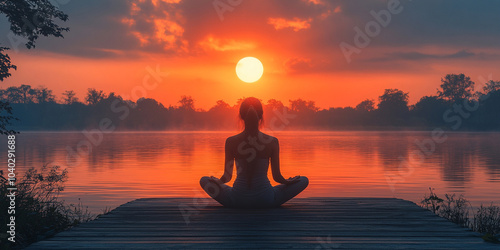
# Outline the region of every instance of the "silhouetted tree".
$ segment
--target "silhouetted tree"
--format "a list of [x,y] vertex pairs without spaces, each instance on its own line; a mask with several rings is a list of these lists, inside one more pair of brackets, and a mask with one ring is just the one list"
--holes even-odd
[[216,100],[216,105],[209,109],[209,112],[216,112],[225,111],[230,109],[230,105],[222,100],[218,100],[217,102]]
[[[194,110],[194,100],[188,96],[183,96],[179,102],[182,106],[165,108],[160,102],[150,98],[141,98],[136,102],[125,100],[112,92],[107,95],[101,91],[90,89],[94,98],[86,105],[80,102],[61,104],[53,102],[52,90],[45,88],[32,89],[37,93],[32,95],[28,84],[18,87],[12,86],[5,90],[0,89],[0,97],[4,100],[12,100],[12,108],[1,107],[6,113],[0,114],[0,120],[13,121],[12,113],[21,118],[23,123],[16,124],[20,129],[41,130],[76,130],[96,128],[103,118],[111,119],[113,129],[157,130],[170,129],[196,130],[201,129],[234,129],[238,123],[238,107],[230,105],[222,100],[218,100],[214,106],[207,111]],[[357,105],[355,109],[351,107],[341,107],[318,110],[314,102],[300,99],[289,101],[294,110],[285,107],[279,100],[270,99],[264,106],[264,126],[272,125],[280,129],[297,129],[302,128],[319,129],[373,129],[412,125],[419,128],[448,127],[443,118],[445,111],[453,107],[449,102],[437,96],[425,96],[409,109],[408,104],[408,94],[398,89],[386,89],[379,99],[378,109],[374,109],[374,100],[365,100]],[[490,90],[488,95],[484,94],[479,100],[480,107],[465,120],[462,129],[473,129],[500,130],[500,124],[500,90]],[[65,91],[66,101],[74,98],[74,91]],[[469,99],[467,104],[470,108],[478,104]],[[0,130],[9,131],[0,125]],[[282,108],[288,109],[284,115]],[[276,108],[280,113],[273,112]],[[496,86],[492,82],[489,86]]]
[[106,94],[101,90],[99,90],[99,91],[93,88],[89,88],[88,91],[87,95],[85,99],[88,105],[95,105],[101,101],[106,98]]
[[8,104],[10,103],[0,101],[0,134],[13,134],[18,133],[12,129],[8,129],[7,126],[11,125],[11,124],[13,120],[17,120],[18,119],[13,116],[12,107]]
[[234,128],[237,121],[236,119],[236,109],[232,108],[229,104],[222,100],[218,100],[214,106],[209,109],[207,113],[202,113],[202,118],[205,124],[205,127],[209,129],[228,129]]
[[265,126],[277,126],[276,119],[280,119],[280,115],[287,107],[280,101],[275,99],[271,99],[266,102],[268,103],[264,105],[264,122]]
[[473,95],[474,87],[474,82],[469,79],[471,78],[462,74],[447,74],[443,79],[441,79],[442,83],[440,86],[442,90],[438,90],[438,95],[445,100],[452,103],[456,103],[461,101],[467,99]]
[[179,108],[185,110],[190,110],[194,111],[194,99],[190,96],[181,96],[181,100],[180,100],[177,102],[181,105],[180,106]]
[[355,108],[357,111],[366,112],[370,112],[374,110],[375,110],[375,105],[374,101],[370,99],[367,99],[358,104]]
[[33,103],[37,93],[36,89],[34,89],[29,85],[21,85],[18,89],[22,99],[22,103]]
[[[66,27],[61,27],[54,22],[57,20],[68,21],[68,16],[61,11],[48,0],[14,0],[7,1],[0,1],[0,13],[5,14],[10,24],[10,29],[13,33],[7,35],[13,46],[17,46],[23,42],[28,49],[35,47],[35,42],[40,35],[47,36],[63,37],[62,32],[70,30]],[[10,121],[14,119],[12,116],[12,109],[8,102],[0,101],[0,134],[4,134],[13,133],[13,130],[7,130],[6,127],[11,124]],[[4,52],[10,48],[0,46],[0,82],[11,75],[10,70],[18,68],[11,63],[10,56]]]
[[137,105],[136,109],[140,111],[144,111],[145,112],[159,110],[164,109],[164,108],[163,104],[160,103],[154,99],[150,98],[141,98],[137,100]]
[[38,93],[39,89],[35,89],[33,88],[29,85],[22,85],[18,87],[12,86],[6,89],[7,90],[2,90],[0,94],[2,100],[5,100],[11,103],[22,103],[26,104],[29,103],[33,103],[36,99],[37,101]]
[[490,93],[494,91],[500,90],[500,81],[496,81],[490,80],[491,81],[487,82],[483,88],[484,93],[486,94]]
[[20,90],[16,87],[12,86],[8,88],[7,88],[4,93],[5,95],[5,99],[3,99],[8,101],[6,102],[13,103],[22,103],[22,96]]
[[40,35],[45,36],[63,37],[62,32],[69,31],[69,28],[65,27],[61,27],[54,22],[58,19],[64,21],[68,21],[68,16],[51,3],[49,0],[18,0],[14,1],[1,1],[0,8],[0,12],[6,15],[10,23],[10,29],[14,35],[20,36],[24,38],[22,42],[29,48],[35,47],[35,42],[39,37]]
[[437,126],[438,125],[443,124],[443,115],[445,111],[449,108],[444,100],[436,96],[424,96],[415,104],[412,111],[415,116],[425,125]]
[[275,99],[271,99],[267,101],[266,107],[272,110],[279,110],[279,111],[283,110],[284,106],[284,104],[280,101]]
[[76,96],[75,98],[76,94],[73,90],[67,90],[61,95],[65,96],[63,98],[63,103],[69,105],[74,104],[72,103],[78,102],[78,98]]
[[289,99],[290,105],[290,109],[289,107],[290,113],[294,114],[296,119],[293,120],[293,124],[298,126],[311,127],[316,123],[316,118],[315,114],[319,109],[319,108],[315,106],[315,102],[313,101],[308,101],[300,99],[290,100]]
[[37,88],[35,94],[36,92],[35,97],[38,103],[44,103],[53,102],[55,101],[55,97],[52,93],[52,91],[45,87],[39,87],[41,88]]
[[123,98],[119,95],[117,95],[113,92],[109,93],[109,95],[107,95],[101,91],[91,91],[93,92],[92,96],[94,96],[93,98],[96,103],[94,103],[100,106],[99,108],[102,109],[109,109],[112,104],[117,100],[121,102],[123,102]]
[[500,129],[500,89],[496,90],[490,91],[488,93],[488,97],[480,101],[479,115],[478,120],[476,125],[481,129],[493,129],[497,130]]
[[134,129],[148,130],[152,129],[156,130],[165,129],[168,124],[167,117],[167,109],[160,103],[154,99],[150,98],[141,98],[137,100],[137,105],[133,112],[133,114],[128,122],[133,124]]
[[382,123],[394,125],[403,125],[408,117],[408,111],[409,113],[408,104],[408,94],[398,89],[385,89],[384,94],[379,97],[378,111],[379,117]]
[[373,123],[374,114],[375,108],[375,104],[374,100],[368,99],[366,99],[357,105],[353,111],[351,115],[351,113],[346,114],[350,119],[349,124],[345,124],[345,125],[358,126],[368,126]]
[[10,69],[12,69],[16,70],[17,68],[16,66],[11,63],[10,57],[9,55],[4,53],[4,51],[8,50],[10,48],[4,47],[0,47],[0,81],[2,81],[6,78],[10,76],[11,76]]
[[290,108],[292,111],[301,113],[302,112],[315,112],[319,110],[320,109],[315,106],[315,102],[313,101],[306,101],[299,98],[300,99],[293,100],[289,100],[290,104]]

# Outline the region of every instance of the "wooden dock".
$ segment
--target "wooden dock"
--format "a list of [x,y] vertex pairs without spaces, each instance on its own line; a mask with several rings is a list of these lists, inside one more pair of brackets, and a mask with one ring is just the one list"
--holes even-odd
[[484,242],[478,234],[456,225],[409,201],[392,198],[297,198],[276,209],[244,210],[224,208],[212,200],[203,198],[148,198],[137,200],[124,204],[98,219],[58,234],[54,237],[31,245],[28,249],[181,249],[189,248],[200,249],[335,249],[399,249],[403,248],[432,249],[499,249],[500,245]]

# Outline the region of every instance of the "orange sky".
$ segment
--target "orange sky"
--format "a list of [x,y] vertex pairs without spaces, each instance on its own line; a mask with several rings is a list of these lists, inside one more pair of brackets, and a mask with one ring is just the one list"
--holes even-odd
[[[166,106],[175,105],[183,94],[194,97],[196,107],[208,109],[221,99],[233,105],[238,98],[252,96],[265,100],[273,98],[288,104],[288,100],[300,98],[315,101],[320,108],[354,106],[365,99],[377,99],[386,88],[398,88],[410,93],[410,103],[414,103],[423,96],[435,94],[442,77],[449,73],[465,73],[478,84],[489,78],[498,80],[499,71],[496,45],[485,38],[498,42],[497,32],[490,34],[488,25],[482,25],[492,18],[488,13],[480,13],[481,4],[477,5],[477,12],[465,3],[454,6],[455,10],[469,9],[473,15],[459,18],[447,13],[442,5],[433,6],[431,0],[420,3],[401,1],[402,14],[393,14],[389,26],[383,28],[359,54],[353,54],[349,64],[338,45],[342,42],[354,44],[355,27],[362,27],[375,18],[369,12],[388,9],[384,1],[373,1],[363,4],[346,1],[297,0],[293,1],[244,1],[234,6],[222,0],[224,11],[213,6],[214,1],[202,2],[189,0],[175,1],[107,1],[70,2],[59,7],[70,16],[70,21],[64,24],[70,27],[70,32],[65,34],[65,39],[41,38],[35,50],[11,50],[9,54],[18,68],[0,87],[24,84],[49,87],[59,97],[64,90],[74,90],[82,101],[88,87],[116,93],[133,100],[143,96],[154,98]],[[245,83],[238,79],[234,69],[238,60],[247,56],[259,57],[264,66],[264,76],[256,83]],[[156,87],[142,91],[145,78],[153,84],[155,79],[148,69],[157,69],[164,74]],[[443,8],[443,12],[435,16],[426,12],[430,7]],[[431,22],[443,17],[450,22]]]

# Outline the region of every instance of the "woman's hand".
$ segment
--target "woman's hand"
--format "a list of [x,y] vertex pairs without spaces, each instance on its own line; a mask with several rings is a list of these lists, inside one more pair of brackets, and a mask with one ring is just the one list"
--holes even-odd
[[300,180],[300,175],[297,176],[288,178],[287,180],[286,178],[286,183],[283,184],[289,185],[297,182]]
[[224,184],[219,178],[212,176],[210,176],[211,180],[212,180],[217,183],[220,184]]

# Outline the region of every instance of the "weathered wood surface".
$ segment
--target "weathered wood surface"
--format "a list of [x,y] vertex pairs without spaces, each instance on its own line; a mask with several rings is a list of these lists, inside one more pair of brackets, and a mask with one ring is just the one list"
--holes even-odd
[[371,249],[396,249],[400,248],[435,249],[500,249],[499,245],[484,242],[478,234],[456,225],[408,201],[391,198],[303,198],[294,199],[280,208],[251,210],[233,209],[224,208],[211,199],[175,198],[148,198],[133,201],[122,205],[111,212],[95,220],[58,234],[54,237],[31,245],[28,249],[174,249],[178,248],[213,249],[280,249],[284,248],[309,249],[342,249],[346,248]]

